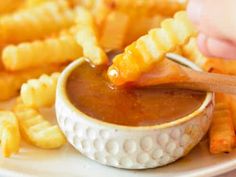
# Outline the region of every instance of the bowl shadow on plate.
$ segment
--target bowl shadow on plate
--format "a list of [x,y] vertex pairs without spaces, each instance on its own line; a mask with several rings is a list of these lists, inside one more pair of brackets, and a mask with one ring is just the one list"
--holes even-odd
[[71,153],[76,152],[73,154],[78,155],[79,158],[82,155],[77,151],[70,145],[68,143],[63,146],[63,147],[55,149],[42,149],[34,146],[24,141],[22,142],[21,143],[21,148],[18,154],[12,156],[11,158],[15,159],[24,160],[30,160],[35,159],[33,160],[41,161],[51,159],[57,159],[59,155],[60,157],[65,156],[66,156],[69,151]]

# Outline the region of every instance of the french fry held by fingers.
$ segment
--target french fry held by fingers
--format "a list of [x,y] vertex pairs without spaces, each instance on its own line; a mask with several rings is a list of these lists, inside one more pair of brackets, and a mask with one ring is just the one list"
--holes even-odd
[[45,74],[39,77],[41,78],[37,79],[32,79],[27,81],[27,83],[23,84],[21,88],[20,96],[22,101],[25,105],[34,107],[38,108],[43,107],[49,107],[53,105],[55,101],[56,88],[58,79],[60,75],[60,73],[54,73],[50,76],[46,75]]
[[73,15],[73,11],[69,8],[67,3],[63,0],[59,0],[59,1],[43,3],[36,7],[22,10],[6,16],[0,17],[0,39],[1,43],[5,44],[14,43],[14,44],[25,41],[29,41],[45,37],[53,33],[69,27],[74,23]]
[[173,19],[168,19],[164,20],[161,24],[161,28],[154,29],[150,31],[147,35],[143,36],[133,43],[127,47],[125,49],[124,53],[116,56],[113,60],[113,64],[109,68],[107,73],[110,80],[116,85],[120,85],[137,80],[141,74],[151,69],[154,65],[163,60],[166,53],[174,50],[178,46],[187,43],[192,36],[196,35],[196,31],[191,23],[188,18],[186,12],[183,11],[176,13]]
[[8,157],[15,153],[18,153],[20,145],[20,133],[18,125],[18,121],[14,114],[12,112],[8,111],[0,111],[0,140],[2,149],[2,153],[4,157]]
[[98,40],[96,28],[96,24],[95,26],[94,21],[92,14],[89,11],[84,8],[80,7],[79,6],[76,10],[76,23],[77,25],[75,35],[76,40],[79,45],[83,48],[83,52],[84,56],[88,58],[93,64],[98,65],[103,64],[108,62],[108,58],[107,58],[106,54],[100,46]]
[[205,57],[199,50],[197,46],[196,38],[191,38],[188,43],[182,46],[181,47],[182,51],[182,55],[189,59],[200,67],[206,71],[211,72],[221,73],[224,74],[236,75],[236,61],[234,60],[228,60],[217,58],[213,58]]
[[205,70],[205,71],[209,71],[211,68],[210,64],[208,63],[209,61],[207,57],[203,56],[203,55],[199,50],[197,46],[196,38],[191,38],[188,43],[184,45],[181,47],[183,56],[190,60],[196,64],[201,68]]
[[152,17],[147,16],[143,16],[143,17],[138,14],[133,14],[135,15],[131,15],[130,17],[128,29],[125,38],[125,45],[128,45],[136,40],[141,36],[146,34],[149,30],[155,28],[160,27],[161,22],[166,18],[165,16],[157,15],[156,15]]
[[34,68],[22,71],[12,72],[4,71],[0,71],[0,86],[1,90],[0,95],[0,101],[4,101],[9,99],[13,97],[18,95],[22,84],[26,82],[29,79],[36,78],[43,74],[50,74],[54,72],[58,72],[62,70],[65,66],[63,65],[47,65],[49,66],[45,66],[38,68]]
[[100,40],[100,42],[104,49],[108,51],[113,50],[117,50],[122,49],[125,41],[126,33],[128,29],[129,21],[129,17],[127,14],[117,11],[112,11],[106,18],[104,23],[102,32]]
[[20,130],[22,134],[26,139],[28,141],[34,145],[41,148],[48,149],[58,148],[62,146],[66,143],[66,139],[57,125],[51,125],[51,123],[46,120],[45,119],[37,110],[29,106],[27,106],[21,103],[19,103],[15,106],[14,110],[19,122]]
[[82,51],[81,47],[77,44],[76,40],[71,36],[62,36],[57,38],[50,38],[45,40],[39,41],[30,42],[22,43],[16,46],[10,45],[5,48],[2,53],[2,61],[6,69],[13,71],[21,70],[34,67],[38,67],[47,64],[58,64],[70,61],[72,61],[77,58],[82,56]]
[[235,133],[233,125],[232,116],[231,109],[230,111],[230,106],[226,97],[222,96],[217,96],[216,99],[216,106],[215,110],[213,114],[212,123],[211,125],[209,134],[210,150],[211,153],[217,153],[228,152],[232,151],[232,150],[235,145]]

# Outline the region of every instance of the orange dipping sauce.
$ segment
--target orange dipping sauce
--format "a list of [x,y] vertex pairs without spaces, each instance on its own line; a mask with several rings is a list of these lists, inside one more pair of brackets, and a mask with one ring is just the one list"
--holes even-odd
[[129,126],[150,126],[170,122],[187,115],[199,108],[206,96],[205,92],[173,88],[160,88],[156,87],[142,88],[112,88],[106,76],[107,67],[103,66],[99,66],[95,68],[91,67],[88,63],[83,63],[71,73],[68,79],[67,86],[67,93],[70,100],[73,104],[76,107],[81,111],[89,116],[102,121],[115,124]]

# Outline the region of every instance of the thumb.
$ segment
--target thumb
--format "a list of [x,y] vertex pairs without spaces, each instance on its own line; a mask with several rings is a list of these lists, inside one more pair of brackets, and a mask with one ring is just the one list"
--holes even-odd
[[223,0],[225,1],[217,0],[189,0],[189,3],[187,9],[188,14],[190,18],[196,26],[198,30],[202,33],[206,34],[208,36],[225,40],[229,41],[236,44],[236,37],[235,33],[236,29],[236,11],[235,9],[236,5],[236,1],[234,0]]
[[199,34],[198,39],[198,44],[199,48],[203,54],[210,57],[214,57],[219,58],[217,57],[231,59],[236,59],[236,45],[233,44],[227,41],[222,40],[214,38],[209,37],[203,34]]

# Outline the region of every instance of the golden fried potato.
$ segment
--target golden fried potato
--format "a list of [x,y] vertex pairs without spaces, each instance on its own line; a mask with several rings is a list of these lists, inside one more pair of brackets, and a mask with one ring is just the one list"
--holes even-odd
[[163,15],[168,16],[172,16],[177,12],[183,10],[185,10],[188,0],[166,0],[168,1],[164,0],[152,0],[150,1],[154,1],[155,5],[154,12],[156,11]]
[[89,4],[91,0],[67,0],[71,7],[75,7],[81,5],[85,6],[89,5]]
[[118,11],[114,11],[110,13],[105,20],[103,27],[102,36],[101,34],[100,42],[103,48],[108,51],[113,50],[117,50],[122,49],[125,41],[126,33],[128,29],[129,21],[129,16],[126,14]]
[[183,56],[184,56],[189,59],[196,64],[206,71],[220,73],[225,74],[236,75],[236,61],[234,60],[228,60],[217,58],[213,58],[205,57],[199,50],[196,42],[196,38],[191,38],[188,43],[182,46],[181,47]]
[[47,64],[58,64],[66,62],[75,60],[77,58],[82,56],[82,49],[77,43],[73,36],[63,36],[56,38],[51,38],[41,41],[36,41],[32,42],[22,43],[16,46],[10,45],[3,49],[2,56],[2,61],[4,65],[7,70],[15,71],[29,68],[34,67],[38,67]]
[[159,15],[152,16],[154,17],[145,16],[141,16],[138,14],[134,14],[136,15],[130,15],[129,25],[125,38],[125,45],[128,45],[136,40],[143,35],[145,35],[150,29],[160,27],[161,22],[167,17]]
[[229,60],[218,58],[208,58],[209,62],[211,66],[211,72],[221,73],[223,74],[236,75],[236,61],[234,60]]
[[235,131],[236,129],[236,96],[234,95],[228,95],[230,106],[231,111],[232,115],[233,122]]
[[[59,0],[25,0],[24,3],[23,8],[30,8],[35,7],[43,3],[50,2],[48,1],[53,1],[57,2]],[[67,0],[67,2],[72,8],[78,5],[82,5],[81,2],[81,0]],[[84,0],[86,1],[88,0]]]
[[77,43],[82,46],[84,56],[88,58],[93,64],[98,65],[103,64],[108,62],[108,58],[107,58],[106,54],[100,46],[98,41],[96,25],[94,23],[93,17],[91,13],[87,10],[85,8],[79,7],[76,10],[76,21],[77,25],[75,35]]
[[183,56],[187,58],[196,64],[203,69],[207,71],[211,70],[211,64],[210,66],[208,58],[203,55],[199,50],[196,42],[196,38],[191,38],[188,43],[182,46],[181,49],[182,47]]
[[25,0],[23,8],[30,8],[35,7],[43,3],[50,1],[57,1],[55,0]]
[[97,27],[102,28],[103,24],[105,19],[112,9],[106,4],[104,0],[96,0],[98,1],[92,0],[82,0],[81,3],[83,6],[90,10],[90,11],[93,15],[95,20],[95,23],[99,26]]
[[95,17],[97,24],[102,25],[104,20],[110,12],[114,11],[118,11],[131,15],[135,14],[139,14],[137,17],[145,16],[150,17],[157,15],[157,14],[171,17],[172,16],[178,11],[184,10],[186,6],[186,0],[181,1],[177,0],[125,0],[80,0],[80,4],[86,7],[91,10],[91,11]]
[[25,136],[26,140],[30,142],[34,145],[41,148],[45,149],[49,149],[58,148],[62,146],[66,143],[66,140],[63,134],[57,125],[51,125],[51,123],[46,120],[45,119],[37,110],[29,106],[20,103],[19,105],[18,103],[14,109],[14,111],[18,119],[20,127],[20,131],[21,131],[23,136]]
[[52,33],[60,31],[62,29],[70,27],[74,24],[74,18],[73,11],[69,8],[67,3],[63,0],[59,0],[55,2],[47,2],[33,8],[22,10],[13,14],[8,15],[0,18],[0,43],[6,44],[13,43],[17,43],[25,41],[29,41],[40,38],[44,37]]
[[0,95],[0,101],[8,100],[9,99],[13,97],[18,95],[22,84],[26,82],[29,79],[36,78],[43,74],[50,74],[54,72],[58,72],[62,70],[65,66],[66,65],[47,65],[49,66],[45,66],[38,68],[34,68],[22,71],[13,72],[1,71],[0,72],[0,86],[1,90]]
[[5,14],[10,13],[18,9],[20,5],[21,6],[23,4],[24,0],[0,0],[0,14]]
[[2,153],[4,157],[9,157],[11,154],[16,153],[19,151],[20,143],[20,133],[18,125],[18,121],[14,114],[12,112],[8,111],[0,111],[0,138],[2,149]]
[[216,106],[215,110],[213,114],[212,123],[210,129],[209,135],[210,143],[210,151],[211,153],[215,153],[230,152],[235,145],[235,141],[236,139],[233,125],[232,116],[229,103],[227,99],[224,95],[217,95],[216,98]]
[[108,72],[108,76],[111,81],[116,85],[120,85],[137,80],[140,75],[144,72],[149,70],[154,64],[163,60],[166,53],[174,50],[175,48],[188,42],[191,37],[196,35],[197,32],[188,18],[186,12],[183,11],[176,14],[173,19],[168,19],[164,20],[161,24],[161,28],[154,29],[150,31],[147,35],[143,36],[133,43],[127,47],[125,49],[124,53],[116,56],[113,60],[113,64],[109,67]]
[[32,79],[27,81],[27,83],[23,84],[21,88],[20,96],[22,101],[25,105],[34,107],[38,108],[45,107],[49,107],[53,105],[55,101],[56,89],[58,79],[60,75],[60,73],[54,73],[50,76],[44,74],[38,79]]

